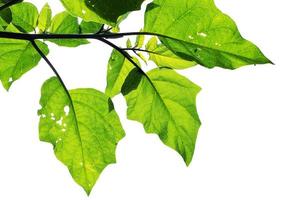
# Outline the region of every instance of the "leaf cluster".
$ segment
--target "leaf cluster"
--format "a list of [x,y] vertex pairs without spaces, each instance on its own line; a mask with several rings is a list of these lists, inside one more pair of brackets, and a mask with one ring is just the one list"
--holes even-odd
[[[127,115],[129,119],[142,123],[146,132],[157,134],[162,142],[179,153],[188,166],[192,160],[198,132],[201,124],[198,116],[196,104],[196,97],[201,88],[184,76],[180,75],[177,71],[200,65],[208,68],[219,67],[232,70],[247,65],[272,63],[263,54],[256,45],[242,37],[234,21],[216,7],[213,0],[154,0],[146,5],[144,26],[140,32],[121,33],[118,26],[133,11],[140,10],[144,0],[60,0],[66,10],[52,17],[52,11],[48,3],[39,11],[33,3],[11,0],[0,0],[0,79],[5,89],[9,90],[12,84],[37,65],[43,58],[56,75],[46,80],[42,87],[40,100],[41,108],[38,112],[40,118],[39,131],[41,140],[52,144],[56,158],[67,166],[74,180],[89,194],[101,173],[107,165],[116,162],[115,153],[118,142],[126,135],[122,126],[111,99],[117,95],[123,95],[127,103]],[[74,47],[88,44],[91,39],[96,39],[113,48],[107,67],[107,85],[104,93],[91,88],[67,89],[60,75],[47,57],[50,51],[47,44],[51,42],[59,46]],[[126,37],[136,35],[136,42],[128,39],[125,47],[116,46],[113,41],[118,38]],[[148,72],[143,67],[151,62],[158,66]]]

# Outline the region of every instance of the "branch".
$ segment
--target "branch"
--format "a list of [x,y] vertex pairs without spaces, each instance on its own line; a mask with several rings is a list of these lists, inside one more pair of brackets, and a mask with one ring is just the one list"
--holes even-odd
[[13,0],[5,4],[0,7],[0,11],[1,11],[19,2],[19,0]]
[[105,32],[98,34],[43,34],[34,34],[24,33],[6,32],[0,31],[0,38],[16,39],[23,40],[27,40],[29,41],[39,39],[98,39],[102,38],[109,39],[114,39],[121,38],[126,36],[139,35],[147,35],[160,37],[170,39],[177,40],[179,39],[174,38],[164,35],[155,33],[147,32],[137,32],[117,33],[109,33]]

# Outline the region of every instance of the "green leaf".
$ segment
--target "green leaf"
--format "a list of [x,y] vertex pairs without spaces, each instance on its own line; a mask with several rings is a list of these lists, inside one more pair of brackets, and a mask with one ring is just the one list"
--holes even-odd
[[100,17],[95,13],[88,8],[85,3],[84,0],[60,0],[67,11],[68,11],[74,16],[82,18],[85,21],[90,21],[100,23],[108,24],[105,20]]
[[133,47],[132,44],[131,40],[128,38],[126,42],[126,47],[128,48],[132,48]]
[[6,25],[7,26],[8,25],[7,22],[0,17],[0,29],[3,31]]
[[53,144],[56,157],[67,166],[74,180],[89,194],[96,182],[100,174],[104,169],[108,165],[116,162],[115,152],[117,144],[125,135],[124,131],[120,123],[119,118],[114,109],[112,101],[105,94],[93,89],[76,89],[70,91],[70,98],[57,78],[54,77],[45,82],[42,88],[42,94],[40,103],[42,107],[39,111],[40,119],[40,140]]
[[232,19],[220,11],[215,5],[213,0],[154,0],[147,8],[145,18],[145,31],[163,34],[178,40],[165,39],[160,40],[171,50],[179,56],[185,59],[194,61],[202,65],[210,68],[216,66],[230,69],[234,69],[246,65],[271,63],[254,44],[244,39],[240,34],[236,25]]
[[147,73],[147,76],[143,75],[138,70],[134,70],[131,72],[122,89],[123,96],[125,95],[128,107],[127,114],[129,119],[138,121],[142,123],[147,133],[157,133],[162,141],[168,146],[174,149],[181,154],[187,165],[189,165],[193,156],[198,130],[200,126],[200,122],[196,108],[196,96],[200,90],[200,88],[189,80],[170,69],[164,68],[157,68]]
[[[144,44],[145,39],[145,35],[137,35],[135,46],[137,48],[141,48]],[[141,33],[143,30],[140,30]]]
[[145,1],[143,0],[129,0],[131,1],[125,0],[85,0],[86,5],[92,10],[99,16],[111,25],[113,24],[113,25],[117,23],[118,19],[120,16],[132,11],[139,10],[141,9],[141,4]]
[[[9,89],[13,82],[19,79],[25,73],[30,70],[38,64],[41,59],[41,57],[36,51],[29,41],[19,40],[0,38],[0,78],[5,89]],[[39,41],[35,41],[44,54],[48,54],[49,52],[47,45]],[[13,25],[9,25],[6,30],[12,32],[19,32]]]
[[[130,72],[134,67],[132,63],[116,50],[113,50],[110,59],[108,63],[107,72],[107,83],[106,90],[105,92],[108,96],[113,97],[120,93],[125,80]],[[135,58],[132,59],[139,65],[139,61]]]
[[48,3],[46,3],[42,9],[39,16],[38,21],[38,27],[40,30],[42,32],[46,31],[49,27],[51,23],[52,13],[51,9]]
[[82,21],[80,25],[81,33],[97,33],[100,29],[102,26],[102,24],[94,22],[90,22]]
[[39,14],[37,8],[31,3],[26,2],[22,3],[19,3],[14,5],[10,7],[12,14],[12,23],[26,32],[30,32],[34,31],[37,24],[37,22]]
[[[58,14],[53,18],[49,31],[50,33],[63,34],[78,34],[80,33],[80,29],[77,18],[72,16],[67,12],[63,12]],[[60,46],[72,47],[76,47],[80,45],[88,44],[89,43],[87,40],[83,39],[52,39],[48,41],[50,41]]]
[[175,69],[184,69],[195,66],[196,64],[198,64],[193,61],[191,61],[185,60],[181,58],[168,49],[165,45],[161,44],[158,44],[158,40],[154,37],[149,40],[149,41],[146,46],[146,50],[150,51],[149,55],[149,59],[153,61],[157,66],[163,67],[167,67]]

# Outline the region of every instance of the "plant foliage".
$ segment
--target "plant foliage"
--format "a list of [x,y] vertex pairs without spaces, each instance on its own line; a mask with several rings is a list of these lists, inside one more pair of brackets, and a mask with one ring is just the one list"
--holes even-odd
[[[52,144],[57,158],[67,166],[74,180],[89,194],[101,173],[107,165],[116,162],[115,153],[118,142],[126,135],[122,126],[111,99],[118,94],[123,95],[127,103],[127,111],[128,119],[135,120],[143,124],[146,132],[157,134],[162,142],[179,153],[188,166],[192,160],[198,132],[201,124],[196,107],[196,97],[200,90],[199,86],[175,71],[196,66],[198,64],[208,68],[219,67],[227,69],[235,69],[247,65],[272,63],[263,54],[256,45],[242,37],[234,21],[216,7],[213,0],[154,0],[146,5],[145,18],[145,24],[141,31],[124,33],[119,31],[118,25],[133,11],[140,10],[144,0],[60,0],[66,10],[53,16],[50,6],[46,4],[40,11],[33,3],[16,0],[0,0],[0,79],[5,89],[9,90],[12,84],[37,65],[41,59],[45,60],[56,76],[46,80],[42,87],[40,103],[42,108],[38,112],[40,119],[39,131],[41,140]],[[74,47],[88,44],[90,39],[96,39],[113,48],[107,67],[107,86],[104,93],[90,88],[68,90],[65,85],[60,75],[47,57],[49,51],[47,43],[52,42],[59,46]],[[136,41],[127,40],[127,46],[123,47],[114,44],[114,39],[137,35]],[[150,71],[143,70],[143,66],[151,61],[158,66]]]

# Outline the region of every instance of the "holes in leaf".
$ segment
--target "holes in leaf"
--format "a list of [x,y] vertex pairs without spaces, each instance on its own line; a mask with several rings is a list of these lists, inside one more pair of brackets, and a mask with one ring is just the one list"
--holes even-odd
[[64,108],[65,115],[68,116],[70,111],[70,108],[67,104]]
[[198,32],[197,35],[203,37],[207,37],[207,34],[203,32]]

